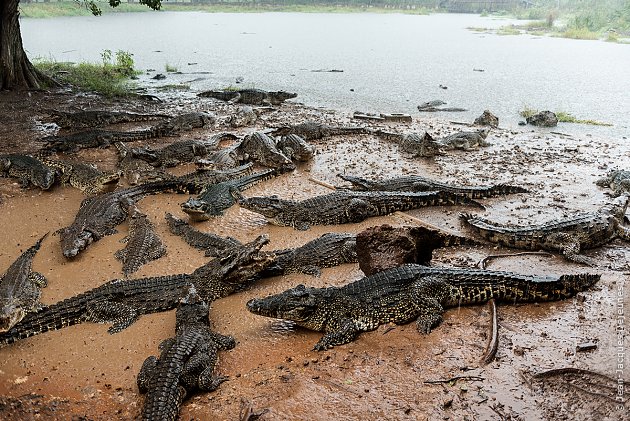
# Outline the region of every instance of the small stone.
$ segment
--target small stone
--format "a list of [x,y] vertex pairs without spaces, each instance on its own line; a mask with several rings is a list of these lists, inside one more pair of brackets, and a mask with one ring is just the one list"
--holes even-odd
[[597,349],[597,344],[593,342],[587,342],[585,343],[581,343],[576,346],[576,352],[584,352],[591,351]]

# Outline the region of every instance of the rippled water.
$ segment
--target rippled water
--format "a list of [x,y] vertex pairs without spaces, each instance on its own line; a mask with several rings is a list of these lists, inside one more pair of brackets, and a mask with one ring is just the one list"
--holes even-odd
[[[415,106],[426,101],[442,98],[450,106],[468,108],[468,112],[441,115],[452,120],[469,121],[488,108],[500,117],[502,127],[516,125],[519,119],[518,112],[523,106],[569,112],[577,117],[614,123],[612,128],[562,124],[561,131],[593,133],[618,137],[630,135],[630,124],[626,115],[630,109],[630,46],[596,41],[582,41],[525,35],[503,36],[471,32],[467,27],[498,27],[507,21],[469,15],[321,14],[277,13],[239,14],[183,12],[113,14],[100,17],[77,17],[40,20],[22,19],[24,44],[31,57],[43,56],[62,61],[100,61],[100,52],[107,49],[133,52],[138,68],[164,72],[166,64],[177,67],[184,75],[170,75],[164,83],[186,82],[200,78],[190,84],[193,90],[217,88],[235,83],[237,77],[244,78],[243,85],[269,89],[282,89],[298,92],[300,101],[310,105],[353,111],[418,113]],[[344,72],[313,72],[336,69]]]

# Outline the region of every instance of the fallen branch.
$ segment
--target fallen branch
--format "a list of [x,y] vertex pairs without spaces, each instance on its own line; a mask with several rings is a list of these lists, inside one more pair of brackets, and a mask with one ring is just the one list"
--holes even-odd
[[574,374],[594,376],[600,377],[611,381],[616,384],[617,380],[607,375],[596,372],[589,370],[570,367],[566,367],[562,368],[552,369],[537,373],[532,375],[533,378],[540,378],[551,377],[566,374]]
[[497,258],[506,257],[520,256],[525,255],[533,255],[554,256],[551,253],[543,251],[530,251],[526,252],[511,253],[494,255],[489,255],[480,260],[477,265],[480,269],[485,269],[489,260],[492,260]]
[[497,313],[496,304],[494,299],[489,299],[488,305],[491,315],[491,319],[489,340],[484,353],[481,360],[481,364],[486,365],[493,361],[495,359],[498,348],[498,320]]
[[436,384],[451,383],[455,383],[460,380],[478,381],[482,381],[486,379],[485,378],[478,376],[456,376],[448,379],[428,380],[423,382],[423,383],[428,384]]
[[310,176],[308,180],[327,188],[332,190],[336,190],[337,188],[333,185],[323,181],[316,179]]

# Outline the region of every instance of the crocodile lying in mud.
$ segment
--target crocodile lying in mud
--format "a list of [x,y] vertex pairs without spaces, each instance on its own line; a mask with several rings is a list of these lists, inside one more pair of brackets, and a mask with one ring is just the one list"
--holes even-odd
[[176,312],[176,335],[165,340],[159,345],[160,357],[151,356],[145,360],[137,377],[137,383],[140,393],[147,393],[140,418],[145,421],[168,420],[177,420],[180,408],[187,395],[194,391],[212,391],[229,378],[222,376],[215,376],[214,372],[219,350],[231,350],[237,345],[233,337],[222,335],[211,330],[209,318],[209,305],[198,296],[195,290],[192,286],[179,305]]
[[29,155],[17,154],[8,154],[4,155],[0,155],[0,176],[17,178],[24,189],[31,184],[43,190],[47,190],[52,186],[55,181],[55,172],[38,159]]
[[71,186],[89,195],[99,194],[112,191],[116,188],[121,176],[121,172],[119,171],[108,173],[98,170],[95,166],[81,163],[62,160],[53,160],[45,158],[41,161],[54,171],[56,171],[57,177],[62,184]]
[[254,314],[294,321],[298,325],[312,330],[326,332],[313,349],[319,351],[352,342],[360,332],[375,330],[379,325],[389,323],[404,324],[415,320],[418,331],[426,334],[439,325],[446,308],[463,305],[484,303],[492,298],[507,303],[551,301],[567,298],[587,289],[600,279],[600,275],[583,274],[554,277],[545,277],[493,271],[452,268],[437,268],[410,264],[383,271],[341,287],[311,288],[301,285],[278,294],[260,299],[252,299],[247,304],[248,310]]
[[121,171],[128,184],[133,186],[139,184],[167,180],[173,178],[173,176],[162,169],[154,167],[144,160],[134,156],[131,148],[121,142],[113,143],[117,150],[119,158],[117,165],[117,169]]
[[264,166],[277,169],[283,172],[293,171],[296,167],[295,164],[277,148],[274,139],[264,133],[256,132],[245,137],[234,149],[237,154],[240,162],[254,162]]
[[445,150],[460,149],[466,151],[472,151],[482,147],[491,146],[492,144],[486,141],[488,135],[490,130],[487,127],[476,131],[464,131],[452,134],[436,141],[444,151]]
[[47,233],[38,240],[34,245],[29,248],[16,259],[2,276],[0,276],[0,332],[6,332],[24,318],[26,314],[39,310],[41,307],[40,301],[41,291],[47,284],[47,280],[42,274],[32,271],[32,262],[43,241],[49,233]]
[[276,142],[276,146],[280,152],[282,152],[285,156],[291,160],[294,160],[302,162],[306,162],[313,158],[315,151],[315,147],[309,144],[300,136],[294,134],[290,134],[285,136],[281,136]]
[[98,129],[94,129],[63,136],[51,136],[41,139],[47,144],[42,148],[42,152],[75,152],[80,149],[89,148],[106,148],[116,142],[128,142],[139,141],[162,137],[178,135],[182,131],[211,125],[216,122],[216,117],[210,114],[201,112],[194,112],[180,115],[144,130],[130,131],[115,131]]
[[153,225],[149,220],[147,215],[135,208],[130,216],[128,236],[124,240],[126,247],[118,251],[114,254],[115,258],[123,262],[122,270],[125,277],[138,270],[142,265],[162,257],[166,254],[166,248],[156,233]]
[[316,140],[338,135],[363,134],[367,134],[372,133],[370,129],[362,127],[355,127],[333,126],[308,120],[307,122],[301,123],[295,125],[278,127],[270,132],[273,136],[286,136],[292,134],[297,135],[306,140]]
[[236,292],[258,277],[276,258],[270,253],[259,253],[261,247],[269,242],[268,236],[261,236],[250,243],[224,251],[215,259],[200,267],[190,274],[182,274],[152,277],[129,280],[116,279],[86,292],[45,307],[36,312],[27,314],[20,322],[6,332],[0,334],[0,344],[9,344],[39,334],[86,322],[101,323],[113,323],[107,331],[111,334],[124,330],[145,314],[167,311],[176,307],[181,299],[193,284],[201,298],[208,303]]
[[163,119],[171,118],[171,116],[160,114],[143,114],[127,112],[122,112],[99,110],[93,110],[73,112],[68,112],[57,110],[51,110],[50,115],[55,123],[60,127],[66,129],[70,128],[77,129],[92,128],[121,123],[134,122],[139,122]]
[[464,196],[457,195],[449,192],[437,191],[408,193],[404,192],[360,192],[340,190],[329,194],[318,196],[301,201],[288,200],[275,197],[257,197],[245,198],[237,192],[233,192],[239,205],[244,208],[263,215],[273,224],[280,226],[289,226],[299,230],[307,230],[312,225],[330,225],[360,222],[370,217],[381,216],[398,211],[405,211],[429,206],[448,205],[473,205],[484,208],[480,204]]
[[242,246],[241,242],[231,237],[223,237],[210,233],[202,232],[194,228],[184,221],[175,217],[168,212],[165,216],[169,229],[171,233],[180,237],[189,245],[200,250],[204,250],[206,256],[210,256],[214,257],[225,250],[237,246]]
[[581,250],[591,249],[607,243],[617,238],[630,242],[630,228],[626,228],[622,224],[630,200],[629,196],[620,196],[612,202],[605,205],[595,212],[580,213],[570,217],[551,221],[541,224],[521,227],[502,225],[474,215],[462,214],[461,219],[469,226],[487,240],[507,247],[530,250],[544,250],[560,252],[563,256],[572,261],[593,266],[597,264],[594,260],[580,254]]
[[321,274],[321,268],[337,266],[346,263],[357,263],[356,235],[349,233],[327,233],[299,247],[285,250],[274,250],[273,252],[277,257],[273,265],[263,273],[264,276],[275,276],[284,275],[292,273],[302,273],[319,277]]
[[286,100],[298,97],[297,93],[293,93],[282,91],[267,91],[259,89],[251,89],[240,89],[236,90],[232,89],[220,90],[211,90],[202,92],[197,95],[199,97],[208,97],[230,102],[233,103],[239,103],[253,105],[280,105]]
[[181,204],[182,210],[189,215],[190,219],[195,222],[206,221],[212,217],[221,216],[229,208],[237,202],[232,193],[233,190],[241,192],[255,185],[260,182],[276,176],[278,171],[271,169],[220,183],[207,185],[198,197],[192,198]]
[[131,153],[137,158],[143,159],[155,167],[174,167],[180,164],[186,163],[190,163],[201,157],[204,157],[217,148],[218,142],[208,142],[197,140],[189,140],[191,139],[176,142],[157,150],[150,147],[135,148],[131,149]]
[[446,154],[442,150],[442,145],[435,140],[428,132],[418,133],[412,133],[400,134],[378,130],[373,133],[379,137],[398,144],[401,151],[411,154],[413,157],[428,158]]
[[519,186],[514,186],[506,184],[498,184],[490,186],[475,186],[471,187],[454,185],[440,182],[416,175],[405,176],[380,180],[369,180],[349,175],[338,174],[337,176],[346,181],[350,182],[354,191],[401,191],[412,192],[435,191],[446,191],[468,197],[472,199],[480,199],[516,193],[527,193],[528,190]]
[[613,196],[617,197],[623,194],[630,195],[630,171],[626,170],[611,170],[605,177],[600,179],[596,181],[596,185],[603,187],[609,187],[613,192]]
[[101,239],[102,237],[116,233],[115,227],[120,224],[127,218],[129,209],[135,203],[147,195],[163,192],[172,192],[189,193],[189,187],[184,183],[174,180],[168,180],[144,184],[84,199],[72,224],[59,230],[63,255],[67,258],[72,258],[76,256],[93,242]]

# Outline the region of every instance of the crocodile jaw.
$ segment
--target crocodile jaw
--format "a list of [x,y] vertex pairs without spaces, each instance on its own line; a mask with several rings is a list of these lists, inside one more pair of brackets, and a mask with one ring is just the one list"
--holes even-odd
[[23,319],[27,312],[22,308],[14,303],[13,300],[2,300],[3,302],[0,311],[0,334],[8,331],[20,321]]
[[76,235],[69,235],[67,230],[65,231],[66,235],[62,234],[62,247],[63,255],[67,258],[72,258],[77,255],[90,244],[94,241],[94,236],[90,231],[84,230]]

